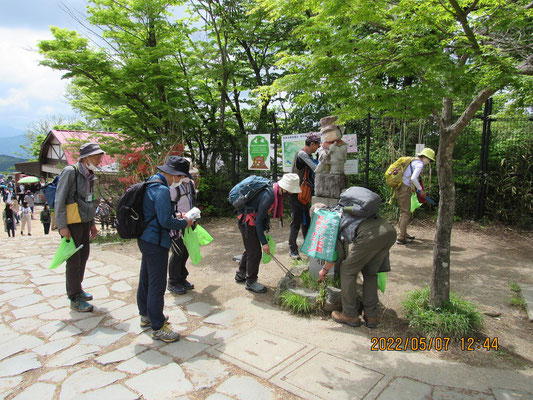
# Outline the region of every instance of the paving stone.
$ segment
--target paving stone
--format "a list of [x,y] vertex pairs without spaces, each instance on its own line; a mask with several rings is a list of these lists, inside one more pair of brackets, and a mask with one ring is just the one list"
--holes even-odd
[[56,309],[60,308],[69,307],[69,301],[67,297],[66,296],[63,296],[54,298],[48,300],[48,304],[49,304]]
[[0,291],[4,292],[8,292],[24,288],[25,286],[26,285],[11,283],[3,283],[1,284],[0,285]]
[[9,358],[0,362],[0,377],[14,376],[23,373],[23,372],[39,368],[42,366],[37,358],[36,354],[32,353],[26,353],[21,355],[20,355]]
[[130,304],[110,312],[109,315],[116,320],[122,321],[123,320],[127,320],[134,317],[139,316],[138,306],[135,304]]
[[37,399],[42,400],[52,400],[54,396],[56,390],[56,386],[52,384],[42,383],[37,383],[32,385],[15,397],[14,396],[13,400],[33,400]]
[[206,400],[235,400],[231,397],[229,397],[220,393],[215,393],[206,398]]
[[133,339],[130,344],[135,345],[141,345],[146,346],[151,349],[156,349],[166,345],[166,343],[160,340],[155,340],[151,338],[151,330],[147,331],[144,331]]
[[110,319],[103,324],[107,326],[112,326],[113,328],[121,330],[127,333],[133,333],[137,335],[143,332],[148,327],[140,328],[140,320],[138,316],[125,321],[119,322],[113,319]]
[[192,303],[186,306],[187,312],[190,315],[195,316],[204,317],[208,315],[216,309],[217,308],[207,303],[199,302],[195,302],[197,303]]
[[236,311],[232,310],[224,310],[224,311],[214,314],[204,320],[203,322],[206,323],[217,325],[222,325],[227,326],[231,325],[237,316],[238,315]]
[[74,323],[75,326],[83,331],[89,331],[95,328],[104,318],[104,316],[96,316],[90,318],[84,319]]
[[98,308],[98,311],[105,312],[109,312],[116,309],[120,308],[126,305],[127,303],[121,300],[116,300],[118,299],[113,300],[106,299],[102,300],[97,300],[90,302]]
[[470,390],[455,388],[443,387],[435,386],[433,390],[431,398],[433,400],[494,400],[493,396],[481,392]]
[[121,282],[117,282],[111,286],[111,290],[118,292],[125,292],[129,291],[133,289],[128,283],[124,281],[119,281]]
[[116,280],[113,275],[113,274],[117,273],[123,270],[123,268],[115,265],[104,265],[97,267],[89,268],[91,272],[92,272],[99,275],[112,275],[111,278],[114,280]]
[[36,294],[32,294],[16,298],[9,301],[10,304],[15,307],[20,308],[18,307],[23,307],[34,304],[43,300],[44,300],[44,297],[40,295]]
[[47,381],[57,383],[62,382],[67,376],[67,371],[64,369],[55,369],[39,377],[39,381]]
[[19,333],[13,330],[8,326],[5,324],[0,324],[0,340],[1,342],[8,341],[15,338],[19,336]]
[[58,331],[49,338],[50,341],[54,341],[77,335],[81,333],[82,333],[82,331],[73,325],[67,325],[62,329]]
[[125,384],[143,396],[145,400],[154,400],[173,399],[177,396],[183,395],[194,390],[191,382],[187,380],[183,371],[179,365],[175,363],[171,363],[166,366],[146,372],[134,378],[127,380]]
[[32,331],[41,326],[43,322],[38,319],[33,317],[31,317],[27,318],[19,319],[10,323],[10,326],[18,331],[22,333]]
[[28,335],[23,335],[15,338],[9,341],[0,344],[0,360],[2,360],[17,353],[42,345],[44,343],[43,340],[39,339],[34,336]]
[[408,378],[395,378],[381,394],[377,398],[377,400],[429,400],[431,397],[432,388],[428,385]]
[[93,295],[94,299],[107,299],[109,296],[109,292],[106,286],[104,285],[100,285],[92,288],[91,289],[90,293]]
[[103,266],[105,264],[102,262],[97,260],[91,259],[90,261],[89,259],[86,265],[87,268],[92,269]]
[[[48,338],[50,336],[64,328],[67,325],[62,321],[52,321],[48,323],[47,323],[39,328],[38,332]],[[38,320],[37,320],[35,320],[41,324],[43,323]]]
[[45,303],[36,304],[16,309],[12,311],[13,314],[17,319],[29,317],[43,314],[53,310],[52,307]]
[[40,290],[43,296],[47,298],[48,298],[61,295],[65,295],[65,283],[63,282],[64,283],[59,283],[47,285],[44,285],[38,286],[38,290]]
[[3,399],[7,397],[11,392],[12,391],[19,386],[22,380],[22,376],[16,376],[18,377],[0,378],[0,399]]
[[259,400],[272,400],[275,398],[272,390],[264,386],[256,380],[247,376],[233,376],[221,384],[217,389],[217,391],[234,397],[240,400],[246,400],[250,399]]
[[104,365],[123,361],[128,360],[138,354],[141,353],[147,349],[147,347],[142,345],[128,345],[118,349],[100,356],[95,359],[97,363]]
[[93,317],[96,314],[85,312],[78,312],[70,309],[69,306],[68,299],[64,307],[59,309],[48,312],[39,316],[40,319],[47,320],[61,320],[65,321],[76,320],[84,319]]
[[533,400],[533,393],[525,393],[510,389],[498,388],[492,388],[492,391],[496,400]]
[[209,345],[197,342],[193,342],[186,340],[182,340],[173,343],[165,344],[161,349],[161,351],[164,352],[181,361],[186,361],[190,359],[203,351],[209,347]]
[[126,334],[125,332],[113,329],[99,327],[101,328],[96,328],[87,334],[86,336],[82,337],[79,343],[81,345],[95,345],[99,346],[106,347],[114,343],[122,338]]
[[0,276],[3,277],[19,276],[20,274],[20,272],[18,271],[0,271]]
[[47,360],[47,367],[53,367],[68,366],[77,364],[86,360],[92,357],[94,353],[100,351],[100,347],[93,345],[80,345],[78,344],[66,350],[52,358],[51,360]]
[[165,315],[169,316],[169,321],[172,325],[177,324],[183,324],[187,322],[188,318],[180,307],[174,307],[170,308],[165,309]]
[[121,271],[112,275],[112,279],[115,281],[125,280],[129,278],[136,277],[138,277],[138,274],[140,273],[136,272],[123,270]]
[[27,281],[28,277],[25,275],[20,275],[20,274],[16,276],[6,277],[0,278],[0,282],[3,283],[23,283]]
[[65,275],[63,274],[54,274],[52,275],[46,275],[42,277],[35,277],[31,279],[31,282],[38,286],[52,284],[60,283],[64,284],[65,282]]
[[95,400],[110,399],[131,400],[135,400],[139,398],[139,396],[133,392],[127,389],[123,386],[119,384],[115,384],[110,386],[92,391],[84,393],[76,397],[76,400]]
[[211,387],[216,385],[218,381],[227,376],[229,372],[223,364],[218,359],[214,359],[204,355],[202,356],[196,357],[187,362],[183,363],[182,366],[188,373],[196,391]]
[[89,288],[97,286],[104,284],[108,284],[110,281],[106,277],[102,276],[97,276],[86,279],[84,279],[83,283],[83,287],[85,288]]
[[66,338],[50,342],[37,347],[33,349],[34,352],[42,356],[46,356],[54,354],[68,347],[74,343],[75,339],[71,337]]
[[90,390],[98,389],[104,387],[124,378],[127,375],[117,372],[110,372],[102,371],[94,367],[87,367],[89,368],[82,369],[69,376],[62,384],[59,400],[70,400],[76,398],[81,394]]
[[16,289],[0,295],[0,302],[5,302],[9,300],[22,297],[28,295],[34,294],[34,290],[32,289],[27,288],[24,288],[20,289]]
[[189,341],[197,341],[208,344],[213,345],[221,341],[229,339],[230,337],[234,335],[234,331],[228,330],[224,330],[211,328],[206,326],[203,326],[186,336]]
[[187,303],[193,300],[193,296],[188,294],[184,295],[175,295],[171,293],[168,293],[165,299],[165,304],[171,305],[182,305]]
[[32,256],[13,257],[12,260],[13,263],[19,263],[23,265],[27,266],[38,263],[42,260],[42,256],[40,255],[30,255]]
[[127,372],[135,374],[139,374],[144,371],[151,368],[164,366],[172,362],[173,362],[172,358],[162,354],[158,351],[154,350],[149,350],[117,365],[116,369]]

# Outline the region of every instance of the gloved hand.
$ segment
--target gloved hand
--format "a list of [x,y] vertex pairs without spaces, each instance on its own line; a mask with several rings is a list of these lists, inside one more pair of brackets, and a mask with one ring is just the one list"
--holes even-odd
[[193,221],[200,219],[201,215],[201,211],[196,207],[194,207],[185,214],[185,218],[186,217]]

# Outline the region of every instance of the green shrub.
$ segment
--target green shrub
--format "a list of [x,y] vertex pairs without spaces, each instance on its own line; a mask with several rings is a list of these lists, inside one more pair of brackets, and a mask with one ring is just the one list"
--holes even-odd
[[117,233],[109,233],[105,234],[100,234],[95,237],[92,241],[94,243],[98,244],[109,243],[122,242],[126,242],[130,240],[131,239],[124,239],[120,237]]
[[296,314],[301,315],[307,315],[313,312],[313,308],[307,299],[304,297],[289,291],[285,291],[280,295],[281,303],[282,307],[287,309]]
[[453,293],[450,294],[450,301],[442,307],[433,307],[430,303],[430,291],[429,286],[419,290],[413,291],[409,293],[407,299],[402,302],[407,319],[410,327],[414,329],[419,335],[434,337],[441,336],[457,338],[464,337],[480,331],[483,326],[483,316],[477,310],[475,305],[459,298],[459,296]]

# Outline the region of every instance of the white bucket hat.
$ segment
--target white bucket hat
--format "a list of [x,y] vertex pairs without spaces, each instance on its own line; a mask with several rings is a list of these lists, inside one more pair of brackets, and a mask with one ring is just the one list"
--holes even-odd
[[290,193],[301,193],[299,177],[296,173],[286,173],[288,174],[284,174],[282,178],[278,182],[279,187],[289,192]]

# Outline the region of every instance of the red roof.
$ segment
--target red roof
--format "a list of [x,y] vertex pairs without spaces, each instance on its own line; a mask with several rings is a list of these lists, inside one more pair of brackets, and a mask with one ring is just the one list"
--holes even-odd
[[[109,137],[113,137],[120,140],[124,140],[118,133],[114,132],[79,131],[61,130],[51,130],[50,132],[60,143],[69,165],[77,162],[79,154],[78,152],[68,151],[62,146],[65,144],[72,144],[71,139],[99,143],[99,136]],[[100,165],[99,166],[101,167],[118,162],[117,158],[104,153]]]

